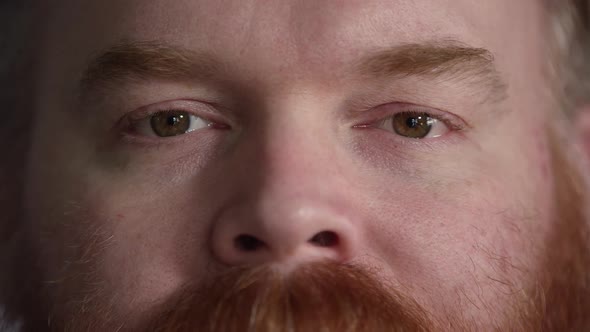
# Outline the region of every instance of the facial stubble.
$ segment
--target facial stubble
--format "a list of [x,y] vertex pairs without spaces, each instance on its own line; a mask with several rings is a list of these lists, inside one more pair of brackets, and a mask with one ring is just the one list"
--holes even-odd
[[[30,329],[38,330],[49,324],[48,330],[101,330],[108,326],[163,331],[306,331],[310,330],[337,331],[393,331],[470,330],[479,324],[455,317],[443,322],[437,320],[410,297],[378,280],[372,272],[350,265],[331,263],[317,263],[303,266],[287,276],[268,266],[249,269],[232,269],[208,283],[197,285],[187,285],[143,317],[143,321],[128,326],[113,309],[116,296],[104,297],[108,292],[100,278],[100,259],[107,235],[90,226],[72,238],[79,244],[82,255],[74,260],[64,279],[54,284],[42,283],[41,292],[31,292],[29,298],[44,296],[37,302],[46,304],[29,315]],[[503,327],[513,331],[574,331],[590,329],[590,247],[585,207],[587,189],[580,173],[567,157],[557,139],[552,139],[551,152],[555,199],[554,222],[542,250],[540,268],[534,271],[529,288],[518,295],[518,307],[503,323]],[[94,229],[90,237],[88,229]]]

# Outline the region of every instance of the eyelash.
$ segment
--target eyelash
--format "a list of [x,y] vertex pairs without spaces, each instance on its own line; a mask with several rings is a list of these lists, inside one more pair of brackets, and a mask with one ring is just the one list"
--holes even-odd
[[363,128],[372,129],[376,129],[381,125],[391,120],[396,116],[400,114],[405,114],[416,115],[427,114],[434,119],[443,123],[453,132],[465,130],[468,125],[461,119],[457,117],[444,114],[442,112],[432,109],[414,106],[399,106],[395,105],[396,111],[387,110],[379,112],[377,109],[379,115],[377,120],[374,120],[374,114],[372,121],[366,121],[360,124],[354,125],[353,128],[365,129]]
[[[232,129],[232,125],[211,111],[205,110],[196,111],[195,104],[203,106],[198,108],[213,107],[205,103],[184,100],[147,106],[140,110],[131,113],[123,117],[118,123],[115,129],[124,138],[133,142],[150,144],[171,143],[185,140],[189,136],[210,129]],[[466,122],[457,116],[430,108],[416,105],[400,103],[392,103],[375,107],[361,112],[367,114],[367,120],[359,124],[353,125],[352,128],[357,129],[378,130],[386,133],[390,130],[380,128],[389,121],[393,121],[394,117],[400,114],[420,115],[425,114],[446,126],[449,132],[440,136],[420,139],[405,137],[394,132],[388,132],[389,137],[393,137],[401,143],[407,143],[428,145],[440,141],[469,127]],[[137,133],[135,129],[140,121],[145,121],[159,113],[173,111],[185,112],[200,118],[211,125],[207,128],[200,129],[181,135],[163,138],[145,137]]]
[[[196,111],[195,108],[206,108],[210,105],[200,102],[195,102],[183,100],[169,103],[159,103],[156,105],[151,105],[130,113],[121,118],[116,125],[114,129],[123,139],[138,143],[152,144],[172,143],[184,140],[190,135],[209,129],[231,129],[231,125],[227,124],[227,121],[223,121],[219,115],[215,115],[212,111],[204,110]],[[162,138],[147,137],[136,132],[138,125],[141,121],[149,121],[151,118],[159,113],[165,113],[167,112],[183,112],[199,118],[210,124],[209,127],[197,130],[181,135]],[[203,107],[195,107],[194,104],[204,104]]]

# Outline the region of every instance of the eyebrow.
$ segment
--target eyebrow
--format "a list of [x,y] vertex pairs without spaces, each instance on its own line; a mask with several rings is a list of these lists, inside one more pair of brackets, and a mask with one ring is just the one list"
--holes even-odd
[[378,51],[360,60],[355,69],[364,77],[379,78],[395,78],[420,77],[445,80],[456,80],[485,91],[487,93],[486,100],[498,101],[507,97],[507,85],[500,74],[496,67],[493,54],[488,49],[471,47],[465,44],[451,40],[442,41],[430,42],[419,44],[411,44],[399,45],[386,49]]
[[[364,78],[378,79],[383,78],[398,79],[410,77],[438,78],[450,80],[458,80],[486,90],[488,94],[487,98],[505,99],[507,87],[496,67],[492,53],[486,49],[470,47],[457,41],[444,40],[432,42],[398,45],[368,54],[353,65],[352,70]],[[113,83],[156,78],[178,80],[212,79],[219,76],[225,65],[209,55],[155,41],[135,41],[118,43],[95,57],[90,63],[82,76],[80,86],[84,92],[98,86],[109,86]]]
[[108,86],[114,83],[120,83],[132,80],[142,80],[154,78],[180,80],[208,79],[214,77],[221,69],[221,63],[210,56],[167,44],[153,41],[121,42],[109,48],[93,58],[82,76],[80,84],[83,91],[99,86]]

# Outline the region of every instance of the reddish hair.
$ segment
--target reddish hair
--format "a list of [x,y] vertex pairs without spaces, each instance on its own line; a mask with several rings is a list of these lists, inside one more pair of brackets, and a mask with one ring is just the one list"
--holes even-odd
[[149,324],[146,330],[166,332],[199,330],[203,332],[214,331],[255,331],[259,332],[282,331],[302,332],[307,331],[343,332],[350,331],[431,331],[431,323],[426,312],[414,301],[404,297],[396,291],[385,286],[368,272],[353,266],[325,262],[304,266],[289,274],[284,274],[270,267],[261,267],[247,270],[241,269],[232,271],[228,274],[196,289],[187,288],[166,304],[162,314]]

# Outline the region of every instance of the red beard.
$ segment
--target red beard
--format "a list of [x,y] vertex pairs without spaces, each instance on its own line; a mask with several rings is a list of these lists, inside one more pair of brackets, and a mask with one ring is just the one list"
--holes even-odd
[[287,275],[282,274],[272,268],[264,267],[245,270],[238,269],[211,283],[200,287],[195,290],[185,289],[174,299],[166,304],[167,309],[152,322],[148,324],[147,331],[256,331],[260,332],[281,331],[303,332],[308,331],[429,331],[431,324],[425,311],[413,301],[404,297],[389,289],[367,272],[352,266],[326,262],[306,265]]
[[[160,309],[153,320],[147,324],[147,330],[164,331],[293,331],[427,331],[438,330],[469,331],[477,329],[478,323],[462,321],[457,317],[444,322],[432,321],[433,317],[412,299],[389,287],[365,270],[357,267],[332,263],[318,263],[305,266],[286,276],[271,268],[237,269],[209,284],[183,290]],[[556,139],[552,139],[554,184],[556,201],[554,229],[546,240],[541,263],[519,303],[499,330],[524,331],[590,331],[590,239],[585,206],[587,189],[579,172],[569,163]]]
[[[412,299],[377,279],[372,273],[358,267],[333,263],[317,263],[302,266],[287,275],[267,267],[232,270],[209,283],[187,286],[163,304],[152,311],[143,313],[143,320],[138,324],[120,319],[104,303],[91,306],[84,312],[73,311],[54,315],[49,328],[60,331],[104,331],[106,325],[151,331],[318,331],[467,331],[478,330],[478,322],[462,321],[460,317],[448,317],[443,321],[434,320],[435,315],[426,311]],[[587,190],[579,173],[564,157],[558,143],[553,148],[553,171],[555,202],[553,229],[543,243],[539,264],[531,276],[529,288],[519,293],[518,306],[513,308],[496,329],[514,331],[590,331],[590,245],[586,212]],[[68,298],[59,301],[48,292],[39,292],[31,288],[26,296],[17,296],[23,312],[29,311],[27,323],[30,330],[46,330],[48,323],[46,319],[49,308],[61,306]],[[36,299],[31,302],[47,302],[47,309],[36,308],[23,298]],[[67,285],[78,291],[86,285],[83,279]],[[27,260],[20,260],[24,271]]]

